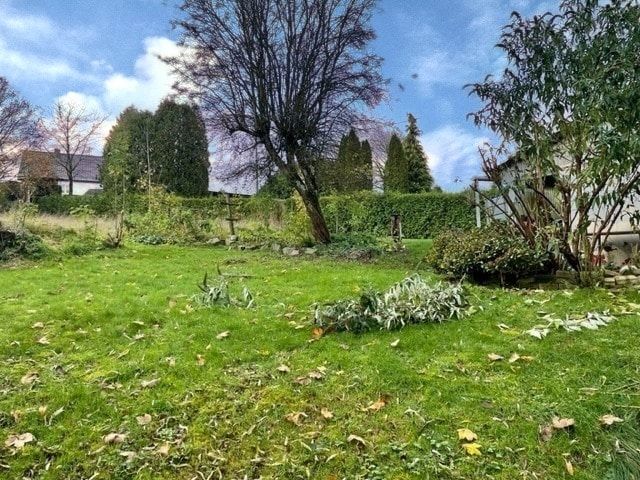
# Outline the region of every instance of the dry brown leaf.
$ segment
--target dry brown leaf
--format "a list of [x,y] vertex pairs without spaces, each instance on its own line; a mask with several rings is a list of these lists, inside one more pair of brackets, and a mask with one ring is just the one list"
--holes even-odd
[[606,426],[610,426],[616,423],[621,423],[625,421],[623,419],[613,415],[607,414],[605,415],[604,415],[599,418],[601,425]]
[[151,424],[152,419],[151,415],[147,414],[144,414],[144,415],[136,417],[136,418],[138,425],[144,426],[149,424],[150,422]]
[[465,428],[462,428],[457,430],[458,439],[460,440],[464,440],[468,442],[472,442],[478,439],[478,437],[474,432],[469,429]]
[[197,366],[203,366],[205,365],[206,361],[203,355],[199,354],[197,356],[197,361],[196,359]]
[[277,367],[277,371],[278,371],[282,373],[288,373],[290,372],[290,368],[287,365],[283,364]]
[[553,428],[553,427],[549,425],[544,425],[546,426],[540,426],[539,429],[539,436],[541,441],[546,443],[547,442],[552,439],[554,429]]
[[158,385],[160,381],[159,377],[155,379],[149,380],[145,380],[141,381],[141,387],[146,389],[147,388],[152,388]]
[[158,454],[162,456],[167,456],[169,455],[170,447],[169,443],[164,443],[164,444],[158,447],[156,451],[157,453]]
[[390,347],[394,348],[398,347],[399,343],[400,343],[400,339],[396,339],[396,340],[390,343]]
[[33,330],[34,329],[43,329],[44,327],[44,323],[42,322],[37,322],[32,325]]
[[357,445],[362,447],[366,446],[366,442],[362,437],[352,434],[350,435],[349,435],[347,440],[349,443],[353,443]]
[[137,333],[133,338],[134,341],[138,341],[143,339],[145,338],[145,334],[141,333]]
[[378,400],[370,405],[363,410],[366,411],[376,412],[380,410],[388,404],[390,400],[390,396],[388,395],[381,395]]
[[321,414],[323,418],[328,420],[333,418],[334,416],[334,415],[331,411],[324,407],[321,410]]
[[37,343],[40,345],[44,345],[42,346],[50,345],[50,342],[46,336],[45,336],[38,338]]
[[513,353],[509,359],[508,362],[511,364],[516,362],[521,358],[519,354],[517,353]]
[[307,418],[307,415],[303,412],[294,412],[286,415],[285,418],[288,421],[296,425],[297,426],[301,426],[303,422],[304,418]]
[[104,443],[109,444],[119,444],[123,443],[126,439],[127,435],[125,434],[115,433],[106,434],[103,438]]
[[504,360],[504,357],[500,355],[494,353],[490,353],[489,355],[488,353],[488,359],[493,362]]
[[552,420],[552,427],[557,430],[569,429],[575,426],[575,420],[571,418],[562,418],[554,417]]
[[564,459],[565,463],[565,468],[570,477],[574,475],[574,469],[572,464],[570,460],[566,458]]
[[297,377],[294,381],[294,383],[305,386],[310,384],[311,383],[311,379],[307,376],[299,376],[301,377]]
[[475,443],[463,443],[462,446],[467,454],[473,456],[478,456],[482,455],[481,450],[480,451],[481,446],[480,444],[473,442]]
[[38,372],[32,371],[30,371],[21,378],[21,383],[24,385],[30,385],[38,381],[39,380],[39,376]]
[[123,451],[119,452],[119,455],[126,458],[127,463],[131,463],[136,457],[137,456],[136,452],[130,451]]
[[229,331],[226,331],[222,332],[217,335],[216,334],[216,339],[221,340],[222,340],[229,337],[230,333]]
[[322,372],[318,371],[313,371],[308,374],[309,379],[320,380],[324,377],[324,374]]
[[176,361],[175,357],[167,357],[165,360],[168,364],[170,367],[174,367],[176,365]]
[[322,337],[324,334],[325,333],[323,329],[319,327],[317,327],[312,330],[312,336],[314,339],[318,339]]
[[5,446],[9,448],[22,449],[26,444],[34,441],[35,437],[30,433],[23,433],[25,434],[10,435],[5,442]]

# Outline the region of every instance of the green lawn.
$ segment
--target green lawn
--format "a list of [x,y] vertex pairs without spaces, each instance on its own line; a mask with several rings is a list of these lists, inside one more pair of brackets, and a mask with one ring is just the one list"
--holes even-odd
[[[324,259],[285,259],[271,254],[202,248],[130,246],[123,250],[0,271],[0,478],[82,479],[244,479],[355,479],[553,479],[568,478],[567,461],[573,466],[575,479],[634,479],[632,460],[640,443],[636,413],[640,412],[640,351],[638,347],[638,314],[620,315],[618,321],[601,330],[576,333],[554,332],[541,341],[522,333],[538,322],[538,312],[563,314],[606,310],[631,311],[640,301],[637,291],[614,295],[602,290],[526,292],[470,287],[470,300],[481,311],[464,320],[440,325],[412,326],[399,332],[376,332],[363,335],[333,334],[311,342],[311,304],[356,295],[362,285],[385,288],[413,272],[427,244],[413,241],[410,254],[365,265]],[[256,296],[257,308],[193,310],[187,304],[205,271],[214,272],[217,264],[227,273],[254,275],[245,282]],[[547,443],[540,440],[538,429],[556,416],[576,419],[573,431],[557,431]],[[476,432],[482,456],[467,455],[457,437],[459,427]],[[36,439],[19,450],[4,446],[9,435],[31,433]],[[486,356],[492,352],[508,358],[514,353],[534,359],[491,362]],[[626,421],[603,429],[598,418],[611,413]],[[102,438],[110,433],[127,434],[122,443],[106,444]],[[391,400],[377,412],[365,409],[382,396]],[[297,418],[299,426],[284,417],[300,412]],[[354,434],[366,442],[347,441]],[[228,338],[216,337],[227,330]]]

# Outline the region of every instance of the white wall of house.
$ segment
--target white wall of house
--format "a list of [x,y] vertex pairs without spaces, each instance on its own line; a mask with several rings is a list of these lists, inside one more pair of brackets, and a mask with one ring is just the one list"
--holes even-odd
[[[99,183],[91,182],[84,182],[74,181],[73,188],[73,195],[82,195],[86,194],[90,190],[100,189],[102,188]],[[57,184],[61,187],[63,196],[69,194],[69,181],[58,181]]]

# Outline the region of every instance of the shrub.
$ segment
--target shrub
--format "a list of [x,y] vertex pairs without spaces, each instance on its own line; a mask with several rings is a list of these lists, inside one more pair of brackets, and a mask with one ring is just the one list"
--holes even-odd
[[25,231],[14,233],[12,232],[0,231],[0,261],[6,261],[17,258],[22,258],[32,260],[39,260],[47,257],[50,252],[40,237]]
[[484,228],[467,231],[452,230],[438,235],[434,240],[432,249],[427,256],[427,260],[436,271],[458,277],[468,276],[479,282],[499,279],[503,283],[512,283],[522,277],[551,272],[554,266],[553,257],[549,251],[541,247],[531,247],[509,228],[501,224],[495,224]]
[[373,329],[388,330],[400,329],[408,324],[427,323],[439,323],[449,320],[463,318],[466,314],[467,301],[461,284],[446,284],[428,285],[418,274],[403,280],[383,293],[370,290],[364,292],[359,299],[344,300],[315,309],[315,324],[325,332],[332,331],[350,331],[356,333],[368,331]]
[[253,296],[247,287],[243,287],[241,296],[233,296],[230,294],[228,281],[224,276],[220,274],[215,284],[209,285],[207,273],[205,275],[202,284],[198,286],[201,292],[191,297],[192,302],[197,306],[203,308],[208,308],[216,306],[221,306],[225,307],[234,306],[245,308],[250,308],[254,306],[254,301]]

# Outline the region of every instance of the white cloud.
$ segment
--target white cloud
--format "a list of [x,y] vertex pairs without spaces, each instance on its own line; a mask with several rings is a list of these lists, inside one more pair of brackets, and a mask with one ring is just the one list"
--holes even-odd
[[172,40],[162,37],[151,37],[144,40],[145,51],[135,62],[134,74],[129,76],[119,73],[112,74],[104,82],[104,92],[103,97],[106,107],[112,111],[120,111],[130,105],[145,109],[154,110],[162,99],[170,93],[175,80],[171,73],[171,69],[158,57],[179,55],[181,51],[180,47]]
[[471,175],[480,171],[480,158],[478,152],[478,148],[488,141],[488,137],[473,134],[457,125],[446,125],[438,129],[427,133],[421,137],[421,141],[429,158],[429,164],[437,184],[449,190],[460,190],[469,185]]

